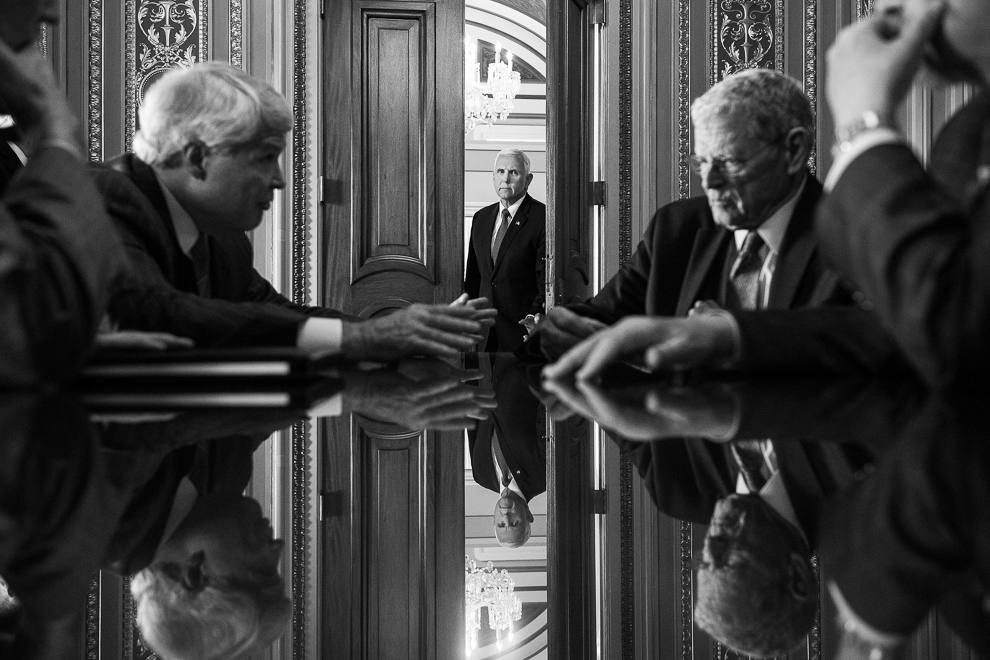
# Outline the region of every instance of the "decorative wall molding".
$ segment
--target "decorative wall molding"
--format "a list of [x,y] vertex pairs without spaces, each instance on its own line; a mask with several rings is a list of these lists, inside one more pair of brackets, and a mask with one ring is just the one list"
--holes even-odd
[[89,0],[89,49],[88,94],[88,153],[90,160],[97,162],[104,160],[103,137],[103,6],[102,0]]
[[[632,0],[620,0],[619,9],[619,264],[626,264],[631,257],[632,238],[633,89]],[[619,499],[620,571],[621,653],[624,658],[634,658],[635,640],[635,601],[634,586],[632,475],[631,460],[623,454],[619,464]]]
[[[309,178],[307,154],[308,139],[307,108],[307,32],[306,0],[293,0],[293,45],[292,102],[294,121],[292,136],[292,217],[290,241],[291,247],[291,299],[298,304],[309,303],[308,243],[309,239],[307,191]],[[292,427],[292,479],[291,488],[292,510],[292,573],[291,578],[292,600],[292,639],[291,656],[293,660],[305,660],[307,644],[306,635],[307,603],[306,596],[307,574],[309,498],[307,492],[310,459],[307,448],[312,427],[309,423],[298,423]]]
[[241,67],[243,58],[242,47],[243,15],[242,0],[230,0],[229,11],[230,40],[229,45],[229,60],[230,64],[237,67]]
[[[818,102],[817,87],[818,66],[817,61],[818,43],[817,34],[818,20],[817,22],[818,4],[817,0],[805,0],[804,41],[804,90],[812,109],[813,114],[817,120],[817,106]],[[808,166],[811,173],[815,176],[817,169],[817,140],[814,140],[808,160]],[[778,70],[782,70],[781,66]]]
[[679,566],[680,588],[680,625],[681,656],[682,660],[693,660],[693,634],[694,630],[693,619],[693,581],[692,558],[692,534],[691,523],[686,521],[679,521],[679,540],[680,558]]
[[677,168],[678,194],[679,199],[687,198],[690,193],[690,173],[688,161],[691,152],[690,139],[690,5],[690,0],[679,0],[678,11],[677,72],[677,141],[678,147],[677,152],[678,164]]
[[711,5],[711,85],[733,73],[752,68],[770,68],[783,69],[783,0],[714,0]]
[[138,94],[138,76],[131,73],[136,71],[137,49],[137,7],[135,2],[128,2],[125,6],[125,106],[124,114],[125,132],[125,147],[127,151],[131,151],[137,123],[137,110],[139,105]]
[[874,8],[874,0],[856,0],[856,16],[857,20],[872,16]]
[[97,574],[91,580],[86,598],[86,609],[84,617],[85,627],[85,660],[100,660],[99,631],[100,609],[100,578]]

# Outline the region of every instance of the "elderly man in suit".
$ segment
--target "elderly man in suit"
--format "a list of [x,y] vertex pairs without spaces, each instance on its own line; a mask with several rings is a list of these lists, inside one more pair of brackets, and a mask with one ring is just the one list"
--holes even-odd
[[527,193],[533,178],[529,157],[518,149],[506,149],[499,153],[493,166],[493,182],[500,201],[478,211],[473,218],[464,289],[471,298],[485,297],[491,301],[498,314],[483,349],[487,351],[514,351],[521,346],[527,334],[527,329],[522,323],[527,316],[532,317],[532,323],[543,312],[545,295],[545,229],[546,207]]
[[58,20],[56,1],[19,0],[0,4],[0,114],[10,115],[29,146],[27,164],[21,168],[22,153],[13,152],[5,137],[0,137],[0,196],[0,347],[0,380],[5,386],[72,377],[90,345],[106,305],[108,284],[121,260],[120,249],[93,185],[86,176],[78,136],[78,125],[45,60],[33,46],[42,23]]
[[257,228],[276,191],[286,185],[279,163],[293,119],[287,101],[270,86],[227,64],[208,62],[166,74],[147,92],[139,112],[141,127],[134,140],[134,154],[123,155],[95,171],[94,176],[125,245],[130,264],[129,275],[115,288],[110,313],[123,328],[165,331],[191,338],[199,345],[289,345],[312,351],[338,351],[353,359],[389,360],[415,354],[447,355],[471,348],[494,311],[479,309],[488,303],[478,300],[449,306],[414,304],[387,317],[362,321],[328,308],[296,305],[281,295],[253,268],[252,247],[245,232]]
[[[837,371],[879,368],[893,360],[897,353],[870,313],[858,305],[858,297],[824,261],[811,222],[823,188],[806,167],[814,139],[814,120],[809,103],[796,81],[780,73],[759,69],[728,76],[692,104],[695,150],[690,164],[701,180],[705,195],[667,204],[656,213],[632,259],[586,304],[551,310],[536,334],[543,350],[551,359],[589,337],[549,371],[553,376],[577,372],[584,377],[596,376],[606,364],[656,345],[652,366],[758,366],[765,369]],[[798,316],[787,310],[815,309]],[[611,331],[599,332],[607,325],[618,323]],[[654,318],[628,318],[644,314]]]
[[[877,1],[874,17],[841,33],[829,53],[828,98],[837,129],[838,153],[827,179],[828,194],[819,217],[823,245],[872,301],[878,315],[917,369],[932,383],[941,384],[962,378],[985,379],[990,362],[987,334],[990,329],[990,260],[986,259],[990,245],[990,105],[986,89],[990,83],[990,4],[976,0],[929,1]],[[947,123],[933,145],[927,171],[894,125],[893,116],[920,64],[950,80],[966,80],[975,86],[978,94]]]

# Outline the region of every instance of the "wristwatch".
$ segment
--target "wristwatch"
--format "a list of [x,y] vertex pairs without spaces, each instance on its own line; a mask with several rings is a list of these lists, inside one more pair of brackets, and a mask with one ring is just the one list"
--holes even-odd
[[871,110],[866,110],[857,119],[837,127],[835,133],[837,151],[842,152],[848,151],[854,138],[864,132],[878,128],[888,128],[896,130],[896,126],[890,117]]

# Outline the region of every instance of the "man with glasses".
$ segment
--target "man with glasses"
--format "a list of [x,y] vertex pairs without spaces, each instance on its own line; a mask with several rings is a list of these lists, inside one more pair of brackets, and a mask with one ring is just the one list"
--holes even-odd
[[[704,195],[667,204],[656,213],[631,260],[586,304],[552,310],[537,333],[542,351],[552,359],[594,334],[548,373],[596,376],[606,364],[659,343],[678,359],[654,361],[649,366],[745,366],[752,359],[764,367],[782,366],[788,370],[841,371],[866,365],[873,368],[894,358],[895,351],[868,311],[858,308],[862,297],[845,287],[838,274],[823,263],[812,227],[813,213],[823,189],[806,166],[814,143],[814,117],[809,103],[797,82],[779,72],[757,69],[730,76],[699,97],[692,106],[695,152],[688,162],[701,179]],[[783,310],[840,305],[839,310],[777,324]],[[598,331],[625,318],[644,314],[652,318],[627,319],[604,334]]]

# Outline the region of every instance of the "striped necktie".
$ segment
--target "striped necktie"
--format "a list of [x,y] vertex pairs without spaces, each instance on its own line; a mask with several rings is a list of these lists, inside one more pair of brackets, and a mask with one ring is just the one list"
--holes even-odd
[[511,220],[511,216],[508,209],[503,209],[501,218],[502,218],[501,222],[497,231],[495,237],[492,247],[492,258],[493,262],[496,260],[498,253],[506,232]]
[[763,307],[759,298],[759,290],[760,276],[765,258],[765,243],[756,231],[750,231],[746,237],[730,272],[730,283],[736,294],[737,300],[740,308],[746,310],[755,310]]
[[197,282],[197,288],[200,295],[204,297],[210,297],[211,292],[210,273],[210,250],[207,236],[201,233],[198,239],[191,249],[189,255],[193,263],[195,273]]

